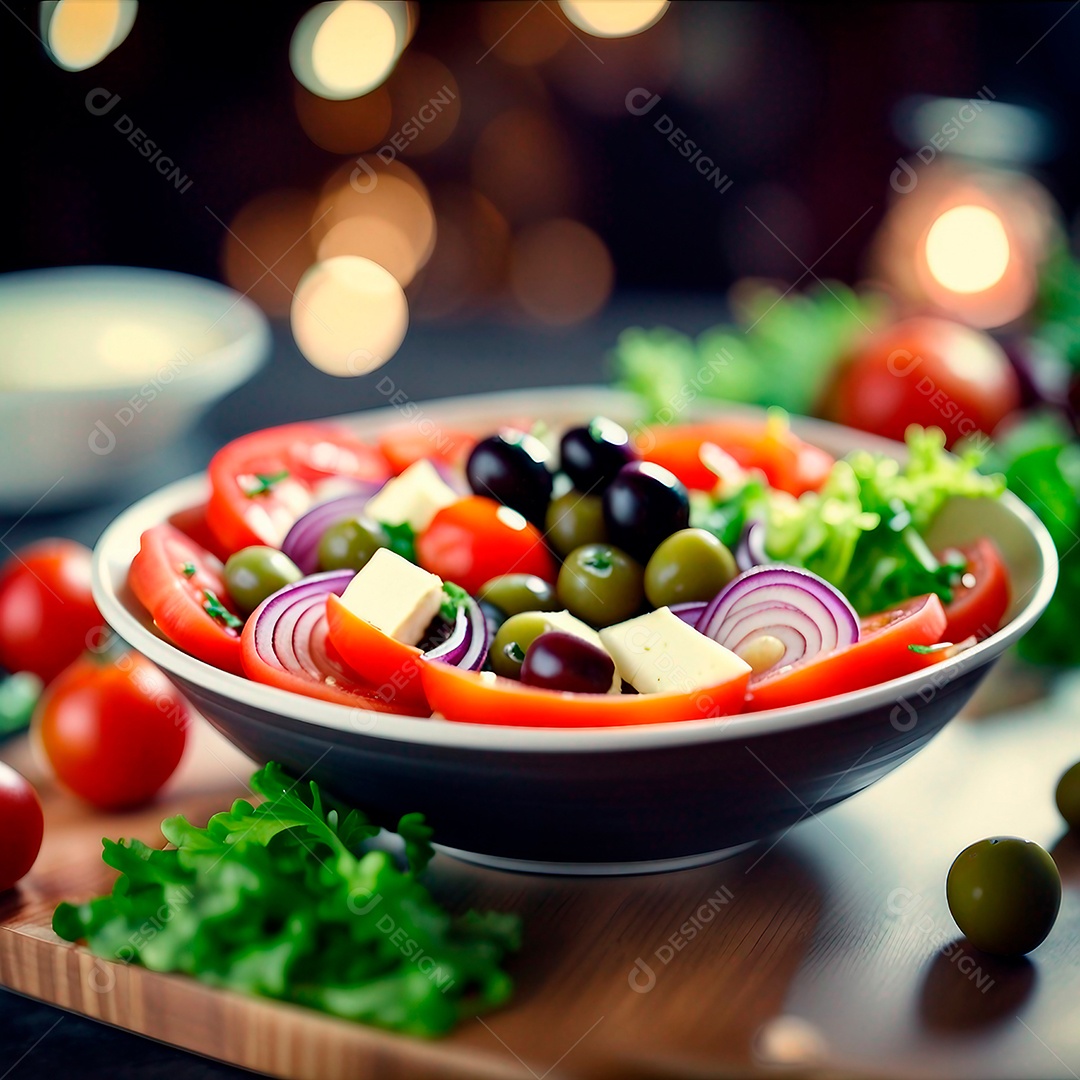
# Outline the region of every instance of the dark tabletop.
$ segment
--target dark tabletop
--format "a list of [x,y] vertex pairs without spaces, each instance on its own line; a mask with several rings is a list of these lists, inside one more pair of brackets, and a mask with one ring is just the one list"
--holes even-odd
[[[722,318],[718,300],[635,295],[616,298],[602,317],[583,327],[556,330],[481,321],[413,325],[398,355],[372,376],[342,381],[319,373],[298,355],[287,325],[276,324],[272,359],[252,380],[211,409],[188,437],[148,461],[138,477],[114,488],[102,501],[78,508],[53,509],[47,497],[34,514],[23,519],[0,516],[0,534],[12,549],[47,534],[69,536],[91,545],[119,510],[161,485],[203,468],[216,448],[230,438],[259,427],[386,405],[386,377],[415,400],[530,386],[597,383],[609,379],[607,355],[620,330],[630,325],[668,324],[695,333]],[[244,1071],[212,1062],[0,990],[0,1080],[34,1076],[127,1077],[167,1077],[179,1080],[204,1080],[249,1075]]]

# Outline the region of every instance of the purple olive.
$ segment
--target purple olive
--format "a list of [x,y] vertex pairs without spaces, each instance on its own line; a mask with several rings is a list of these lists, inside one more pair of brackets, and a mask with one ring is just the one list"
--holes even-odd
[[604,518],[609,539],[643,565],[647,564],[654,551],[665,538],[689,526],[689,499],[687,489],[670,471],[654,463],[634,462],[623,467],[605,491],[603,497]]
[[623,466],[637,459],[626,431],[618,424],[603,417],[597,417],[586,426],[570,429],[563,435],[560,445],[560,462],[562,471],[569,477],[579,492],[597,494],[612,481]]
[[591,693],[606,693],[612,685],[615,668],[612,658],[603,650],[577,636],[559,631],[550,631],[539,636],[528,646],[521,668],[520,679],[523,683],[551,690]]
[[476,494],[486,496],[514,509],[542,530],[554,480],[547,464],[550,454],[542,442],[527,433],[511,429],[504,430],[477,443],[467,462],[466,473],[471,488]]

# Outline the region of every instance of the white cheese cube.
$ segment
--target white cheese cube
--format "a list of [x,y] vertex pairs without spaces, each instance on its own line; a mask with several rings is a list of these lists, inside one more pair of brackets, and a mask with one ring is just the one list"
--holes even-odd
[[682,621],[666,606],[647,614],[600,630],[599,636],[615,662],[618,674],[641,694],[671,691],[686,693],[720,684],[752,669],[743,659]]
[[350,611],[393,638],[408,645],[417,645],[422,639],[427,628],[439,611],[443,597],[443,579],[424,570],[388,549],[380,548],[350,582],[341,596],[341,602]]
[[418,534],[426,529],[439,510],[457,501],[461,497],[442,478],[429,460],[420,458],[398,476],[390,479],[366,504],[366,513],[377,521],[389,525],[400,525],[406,523]]

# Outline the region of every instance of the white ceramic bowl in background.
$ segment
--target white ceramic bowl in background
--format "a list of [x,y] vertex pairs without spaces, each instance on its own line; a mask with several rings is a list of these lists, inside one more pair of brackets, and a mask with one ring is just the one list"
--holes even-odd
[[[411,810],[424,811],[445,848],[464,858],[503,868],[562,873],[620,873],[677,869],[720,858],[779,831],[862,790],[910,758],[956,714],[995,661],[1036,620],[1054,591],[1057,557],[1047,530],[1021,501],[1009,492],[999,501],[954,502],[935,523],[932,545],[961,544],[985,534],[997,540],[1009,569],[1014,596],[1004,627],[978,645],[932,669],[810,704],[727,718],[614,729],[523,729],[380,714],[300,696],[216,669],[164,641],[127,586],[127,572],[144,529],[207,497],[207,477],[199,475],[171,484],[127,509],[105,530],[93,554],[94,597],[105,619],[131,644],[164,670],[210,722],[257,761],[275,760],[388,822]],[[510,416],[533,415],[556,429],[599,414],[631,422],[637,408],[634,398],[607,389],[567,387],[474,396],[417,404],[411,416],[436,439],[442,426],[488,433]],[[795,420],[802,436],[839,456],[862,445],[902,457],[903,446],[824,422]],[[368,439],[403,418],[390,407],[333,419]]]
[[21,512],[48,493],[41,506],[49,510],[75,502],[127,477],[152,454],[186,432],[209,406],[248,379],[270,353],[270,331],[266,318],[253,303],[224,285],[185,274],[144,268],[90,266],[37,270],[0,275],[0,511]]

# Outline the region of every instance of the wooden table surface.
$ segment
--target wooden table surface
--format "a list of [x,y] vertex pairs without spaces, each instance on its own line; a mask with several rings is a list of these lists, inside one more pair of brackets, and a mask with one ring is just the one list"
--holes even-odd
[[[46,924],[59,898],[81,899],[107,886],[109,874],[97,859],[101,835],[158,839],[157,822],[179,808],[202,820],[240,793],[250,763],[204,725],[168,790],[154,806],[134,814],[108,817],[91,812],[51,786],[22,740],[6,745],[1,754],[38,782],[47,808],[47,837],[39,863],[17,894],[0,907],[0,983],[248,1066],[293,1076],[606,1077],[789,1075],[952,1077],[1078,1076],[1080,1061],[1080,843],[1066,835],[1051,798],[1058,775],[1080,756],[1080,677],[1062,682],[1052,698],[1025,700],[1033,689],[1028,676],[1009,667],[979,696],[978,713],[954,722],[921,755],[861,795],[723,864],[665,876],[589,880],[531,877],[484,871],[439,856],[431,868],[431,887],[455,909],[472,905],[518,911],[525,921],[525,947],[511,964],[519,987],[513,1004],[433,1044],[400,1038],[286,1007],[207,990],[193,981],[122,968],[107,988],[84,952],[56,942]],[[1049,939],[1026,961],[1007,963],[981,955],[960,939],[944,901],[944,879],[953,856],[970,842],[996,833],[1026,836],[1050,848],[1066,886],[1060,917]]]

